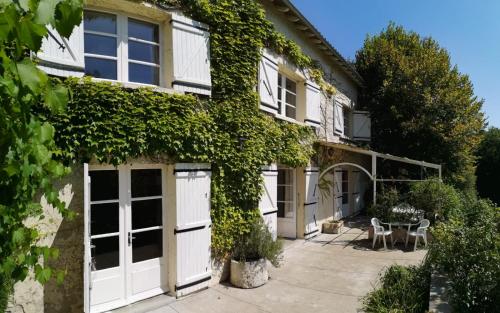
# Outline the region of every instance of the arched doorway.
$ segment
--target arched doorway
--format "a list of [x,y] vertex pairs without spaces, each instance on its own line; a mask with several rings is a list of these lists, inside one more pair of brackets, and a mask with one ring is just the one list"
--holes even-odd
[[[353,215],[359,212],[367,205],[365,194],[369,185],[373,178],[370,172],[365,168],[359,164],[348,162],[340,162],[329,166],[320,173],[318,179],[319,185],[323,185],[323,188],[328,188],[327,195],[320,202],[324,211],[333,210],[333,218],[338,219]],[[362,173],[366,174],[370,180],[365,179]],[[331,179],[324,177],[328,174],[331,174]]]

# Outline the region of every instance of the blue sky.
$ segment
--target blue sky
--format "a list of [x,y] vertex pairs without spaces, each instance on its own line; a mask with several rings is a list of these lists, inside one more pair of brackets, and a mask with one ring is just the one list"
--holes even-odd
[[485,100],[483,109],[486,113],[490,126],[500,127],[500,0],[483,0],[479,1],[467,0],[365,0],[291,0],[296,6],[339,51],[345,58],[354,59],[356,51],[361,48],[367,34],[376,35],[392,21],[424,36],[430,36],[437,40],[441,46],[448,50],[454,64],[458,65],[460,72],[468,74],[474,85],[476,96]]

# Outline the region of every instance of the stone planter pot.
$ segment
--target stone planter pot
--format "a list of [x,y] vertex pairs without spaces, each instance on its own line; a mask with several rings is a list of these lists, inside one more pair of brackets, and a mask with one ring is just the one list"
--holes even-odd
[[328,221],[324,223],[323,224],[323,228],[322,232],[324,233],[333,234],[337,234],[341,233],[343,225],[343,221],[341,220],[339,221]]
[[265,259],[260,259],[254,261],[240,262],[235,260],[231,260],[230,271],[230,280],[231,284],[237,287],[248,289],[258,287],[266,283],[269,277],[267,269],[267,264]]

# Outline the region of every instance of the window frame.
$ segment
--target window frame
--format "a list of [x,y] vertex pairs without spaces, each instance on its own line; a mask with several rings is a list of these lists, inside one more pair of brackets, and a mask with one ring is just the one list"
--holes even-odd
[[[291,178],[291,184],[280,184],[277,178],[277,194],[276,201],[278,207],[278,203],[282,203],[285,204],[284,210],[283,212],[284,216],[282,217],[279,216],[279,212],[277,212],[277,218],[296,219],[296,200],[295,196],[296,192],[296,177],[294,169],[289,167],[283,167],[279,166],[278,169],[278,176],[280,171],[285,171],[289,173]],[[279,187],[284,187],[285,192],[284,199],[287,199],[286,194],[287,190],[291,189],[289,197],[290,195],[291,200],[280,200]],[[286,206],[287,202],[293,210],[293,216],[287,216]]]
[[[84,13],[88,11],[113,15],[116,17],[116,32],[115,36],[110,36],[110,34],[86,30],[83,24],[84,38],[86,33],[112,37],[116,37],[117,51],[116,57],[97,54],[87,53],[84,47],[84,57],[92,57],[102,59],[115,60],[117,68],[117,79],[112,79],[93,77],[92,79],[100,81],[118,82],[142,86],[155,87],[162,87],[164,83],[163,71],[165,62],[163,57],[164,51],[164,43],[162,22],[139,15],[98,8],[91,7],[84,8]],[[158,43],[148,41],[137,38],[132,38],[132,41],[142,43],[158,46],[158,57],[159,64],[136,60],[129,59],[128,43],[131,38],[128,35],[129,18],[130,19],[152,24],[158,27]],[[158,85],[139,82],[130,81],[129,68],[129,63],[158,67]]]
[[[278,111],[277,115],[284,118],[289,119],[293,119],[291,120],[297,121],[297,115],[298,93],[298,85],[297,81],[291,78],[287,75],[280,71],[278,71],[278,75],[277,96],[276,100],[278,107]],[[290,117],[286,115],[286,107],[289,106],[295,108],[295,117]],[[287,92],[295,96],[295,105],[289,104],[291,103],[286,102],[286,96]],[[286,89],[286,81],[287,79],[295,84],[295,92],[290,90]]]
[[345,138],[351,138],[352,126],[351,119],[352,113],[352,109],[345,105],[342,106],[343,122],[343,128],[342,133]]

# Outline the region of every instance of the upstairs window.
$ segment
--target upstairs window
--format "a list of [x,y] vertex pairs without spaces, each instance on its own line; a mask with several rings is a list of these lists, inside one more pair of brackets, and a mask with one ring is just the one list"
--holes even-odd
[[351,111],[349,108],[345,107],[343,107],[343,133],[345,137],[350,137],[351,135],[351,127],[350,123]]
[[289,118],[296,119],[297,92],[297,88],[296,83],[292,80],[281,74],[278,74],[278,113]]
[[159,25],[130,18],[126,16],[85,10],[84,15],[84,36],[85,74],[98,78],[154,85],[160,85],[160,60]]

